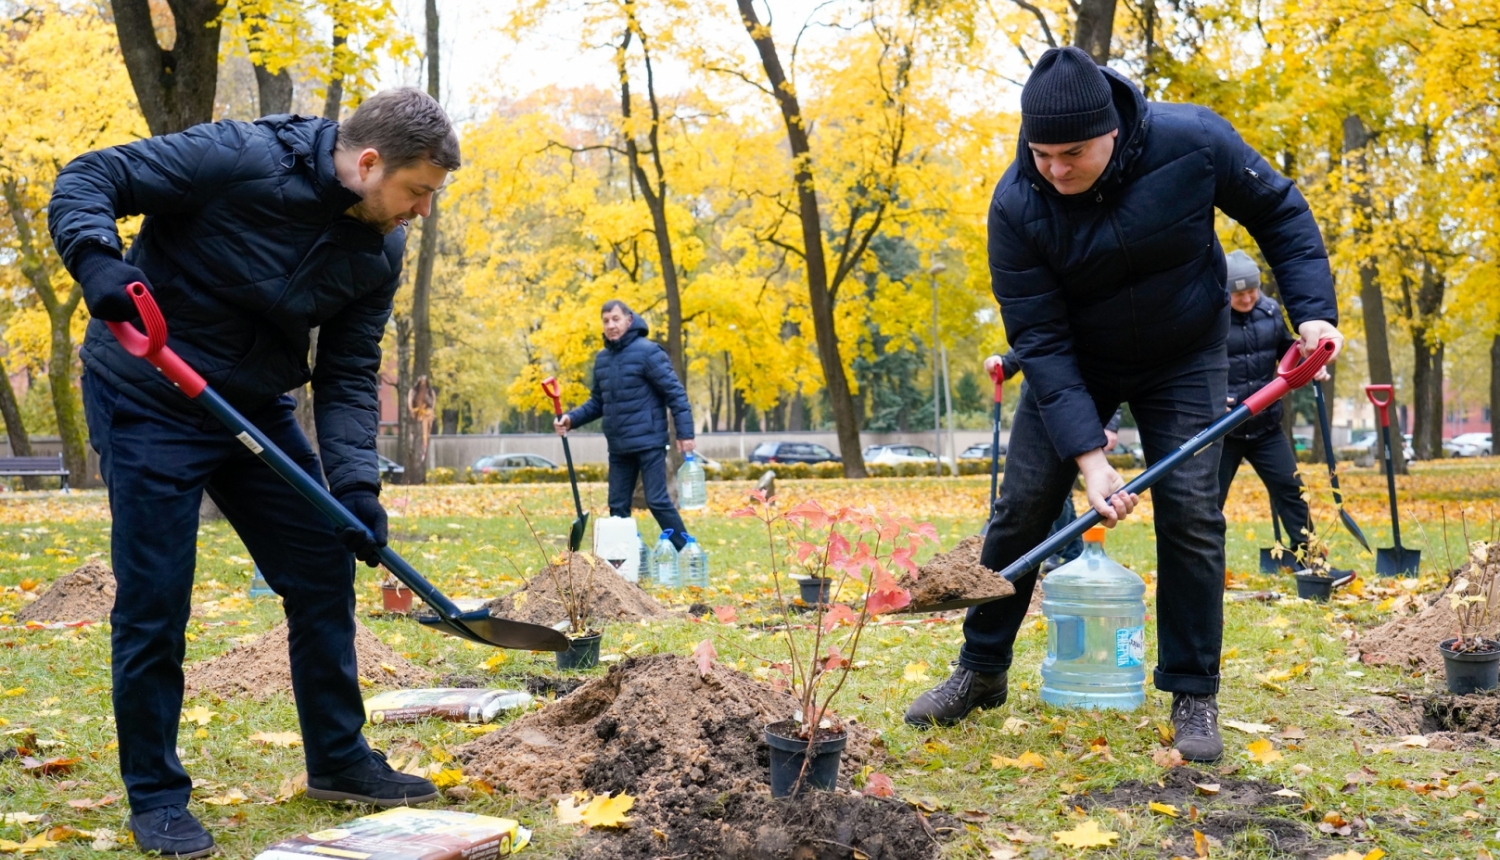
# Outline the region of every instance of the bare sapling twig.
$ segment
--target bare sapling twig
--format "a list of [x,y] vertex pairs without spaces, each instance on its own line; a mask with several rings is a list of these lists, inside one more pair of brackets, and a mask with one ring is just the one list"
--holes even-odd
[[1449,604],[1457,617],[1457,639],[1452,650],[1463,652],[1486,652],[1496,649],[1500,644],[1486,635],[1495,616],[1494,606],[1497,581],[1500,577],[1500,547],[1488,541],[1473,541],[1469,546],[1467,564],[1456,577],[1448,593]]
[[543,570],[547,572],[568,619],[570,634],[576,637],[588,634],[593,591],[595,562],[589,558],[589,578],[581,590],[575,580],[574,553],[570,548],[564,552],[564,570],[566,581],[558,575],[557,565],[552,564],[539,535],[524,509],[518,506],[518,511],[526,524],[543,558]]

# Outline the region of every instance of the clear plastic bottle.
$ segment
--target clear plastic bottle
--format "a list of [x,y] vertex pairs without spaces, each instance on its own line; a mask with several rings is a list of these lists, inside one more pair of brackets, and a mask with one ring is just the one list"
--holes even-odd
[[645,543],[644,539],[638,535],[637,538],[639,558],[638,569],[638,584],[643,587],[654,584],[657,580],[653,563],[653,555],[651,546]]
[[686,544],[679,553],[679,568],[681,576],[681,585],[706,589],[709,585],[709,561],[707,553],[692,535],[686,535]]
[[253,577],[249,587],[248,596],[251,600],[262,598],[270,598],[276,596],[275,591],[270,587],[257,565],[254,569]]
[[651,568],[657,585],[666,588],[676,588],[680,585],[678,552],[670,539],[674,530],[668,528],[662,534],[658,543],[653,551]]
[[1111,560],[1104,552],[1105,528],[1095,526],[1084,533],[1084,552],[1079,558],[1050,572],[1041,583],[1043,590],[1042,610],[1048,625],[1048,649],[1041,668],[1042,682],[1040,697],[1044,702],[1061,707],[1132,710],[1145,702],[1144,582],[1136,574]]
[[679,491],[678,506],[680,510],[698,510],[706,507],[706,477],[704,468],[693,452],[688,452],[677,473]]

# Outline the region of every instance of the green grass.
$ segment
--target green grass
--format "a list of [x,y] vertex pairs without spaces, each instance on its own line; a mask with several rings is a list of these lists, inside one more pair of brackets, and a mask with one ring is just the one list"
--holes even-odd
[[[1443,682],[1350,662],[1344,635],[1385,620],[1375,599],[1321,606],[1293,600],[1226,602],[1223,718],[1304,728],[1308,738],[1271,765],[1252,763],[1245,749],[1253,736],[1226,729],[1225,779],[1266,779],[1297,790],[1309,808],[1285,812],[1311,828],[1328,811],[1383,820],[1350,839],[1322,837],[1314,857],[1379,847],[1392,856],[1473,857],[1481,844],[1500,849],[1493,807],[1470,793],[1449,799],[1419,794],[1386,781],[1430,782],[1441,771],[1453,786],[1500,770],[1500,756],[1483,750],[1369,749],[1400,740],[1376,733],[1358,712],[1388,707],[1393,693],[1430,694]],[[912,697],[945,674],[961,639],[960,622],[913,623],[878,627],[859,656],[871,664],[854,672],[838,709],[881,733],[889,755],[885,766],[903,797],[928,799],[954,812],[987,812],[988,822],[949,844],[945,857],[984,858],[1004,827],[1020,827],[1039,837],[1045,856],[1075,856],[1048,837],[1077,823],[1064,798],[1132,779],[1157,780],[1158,726],[1168,723],[1167,697],[1154,691],[1136,714],[1051,709],[1036,698],[1046,627],[1030,618],[1018,642],[1010,703],[952,730],[917,732],[903,725],[900,715]],[[0,630],[1,750],[35,739],[41,754],[80,758],[68,773],[42,778],[28,776],[14,760],[0,763],[0,812],[46,813],[53,824],[124,831],[126,812],[113,749],[107,625],[60,631]],[[258,747],[250,734],[298,730],[289,695],[262,703],[201,697],[186,706],[203,705],[217,713],[198,738],[196,725],[183,723],[179,742],[195,784],[194,810],[214,832],[229,858],[248,858],[278,838],[329,826],[359,813],[304,799],[271,803],[283,781],[302,771],[301,750]],[[553,552],[573,516],[567,488],[563,486],[409,491],[412,502],[457,498],[437,515],[394,518],[397,548],[453,597],[494,596],[516,586],[518,577],[504,556],[533,571],[541,558],[523,524],[515,516],[487,516],[522,498]],[[715,587],[708,596],[677,593],[667,598],[739,607],[739,626],[674,621],[606,628],[605,654],[687,653],[705,636],[713,637],[722,660],[750,672],[760,664],[747,654],[778,655],[778,640],[747,625],[773,609],[764,595],[766,552],[756,522],[722,515],[728,496],[715,496],[716,513],[688,513],[689,526],[712,554]],[[19,608],[22,580],[49,582],[91,556],[108,557],[108,526],[98,494],[78,493],[68,500],[52,494],[6,496],[0,517],[0,623]],[[222,521],[201,529],[195,605],[217,600],[216,613],[190,622],[189,662],[210,657],[270,628],[281,617],[277,601],[242,601],[251,575],[247,552]],[[518,684],[528,675],[555,675],[551,655],[514,652],[491,670],[483,664],[497,652],[429,632],[408,621],[368,616],[379,604],[377,573],[361,566],[357,590],[361,619],[398,652],[441,673],[487,676],[494,685]],[[892,505],[910,504],[948,513],[934,518],[944,546],[978,530],[987,478],[877,482],[860,486]],[[1159,843],[1186,825],[1141,808],[1089,812],[1101,826],[1121,834],[1117,847],[1087,853],[1102,857],[1169,857]],[[562,857],[574,830],[556,825],[550,807],[482,793],[456,808],[517,818],[538,832],[527,856]],[[369,726],[366,733],[376,745],[426,763],[473,737],[456,723],[428,722],[410,726]],[[1248,588],[1294,593],[1293,582],[1254,573],[1259,545],[1269,545],[1270,523],[1230,522],[1228,566]],[[1127,522],[1108,536],[1109,554],[1150,579],[1154,571],[1154,536],[1148,523]],[[1213,857],[1279,857],[1253,829],[1214,849]],[[1016,757],[1029,750],[1047,761],[1041,772],[992,768],[992,756]],[[847,481],[784,484],[783,493],[855,492]],[[45,825],[0,823],[0,839],[23,841]],[[86,840],[47,849],[46,857],[93,854]],[[204,803],[236,788],[253,802],[223,807]],[[121,799],[101,809],[77,810],[66,802],[120,795]],[[1375,780],[1345,790],[1345,776],[1364,766],[1376,772]],[[1101,736],[1108,742],[1113,762],[1086,755]],[[904,680],[906,668],[921,663],[932,681]],[[1268,682],[1256,679],[1303,666],[1296,678]],[[1344,548],[1343,567],[1370,563]],[[1436,587],[1436,576],[1420,582],[1426,592]]]

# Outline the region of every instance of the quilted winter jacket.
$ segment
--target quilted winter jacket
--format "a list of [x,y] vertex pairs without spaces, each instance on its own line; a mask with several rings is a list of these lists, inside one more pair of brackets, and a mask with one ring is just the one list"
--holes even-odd
[[639,315],[635,315],[632,326],[616,341],[606,340],[604,349],[597,353],[591,397],[584,403],[567,414],[574,429],[603,417],[602,428],[611,454],[626,454],[666,446],[669,440],[666,413],[670,408],[678,439],[694,439],[694,427],[688,398],[665,350],[647,337],[648,327]]
[[[81,155],[59,173],[50,205],[49,228],[64,263],[71,271],[88,242],[121,249],[115,220],[140,213],[147,217],[125,258],[144,272],[169,326],[171,346],[235,407],[249,413],[311,379],[320,447],[329,486],[335,494],[356,485],[379,488],[375,440],[378,424],[377,374],[381,359],[380,342],[397,286],[405,240],[403,228],[384,235],[343,213],[360,198],[337,180],[332,163],[338,124],[318,118],[282,115],[250,122],[222,121]],[[214,426],[211,419],[141,359],[126,354],[101,321],[90,321],[81,354],[86,367],[135,401]],[[308,369],[310,329],[320,327],[315,372]]]
[[1068,459],[1103,445],[1104,438],[1083,373],[1150,372],[1211,335],[1227,311],[1226,262],[1214,229],[1215,207],[1246,227],[1271,265],[1293,322],[1338,319],[1329,263],[1320,232],[1302,195],[1243,141],[1228,122],[1202,106],[1148,102],[1128,80],[1105,68],[1122,124],[1112,160],[1094,188],[1082,194],[1062,196],[1038,173],[1023,136],[1015,160],[995,188],[987,221],[992,285],[1013,350],[1037,399],[1045,425],[1058,456]]
[[[1295,341],[1283,318],[1279,304],[1263,295],[1249,312],[1243,313],[1232,309],[1227,344],[1229,362],[1228,393],[1236,405],[1274,379],[1279,361]],[[1256,436],[1271,429],[1279,429],[1283,411],[1282,402],[1278,401],[1238,427],[1231,435],[1242,438]]]

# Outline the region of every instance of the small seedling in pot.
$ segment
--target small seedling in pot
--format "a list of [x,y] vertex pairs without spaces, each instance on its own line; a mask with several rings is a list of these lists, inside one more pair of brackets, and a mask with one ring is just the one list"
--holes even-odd
[[1500,572],[1500,545],[1485,541],[1472,541],[1470,545],[1468,564],[1455,578],[1447,594],[1450,605],[1457,616],[1457,640],[1449,647],[1456,652],[1488,652],[1500,648],[1500,643],[1485,635],[1494,617],[1494,604],[1497,579]]
[[[601,631],[590,627],[596,574],[603,563],[592,554],[575,552],[568,548],[554,560],[548,558],[546,549],[524,509],[517,508],[532,534],[543,559],[544,572],[550,579],[566,617],[566,634],[572,643],[568,650],[557,652],[558,668],[588,669],[597,666]],[[581,574],[574,558],[584,561],[587,571],[586,575]]]

